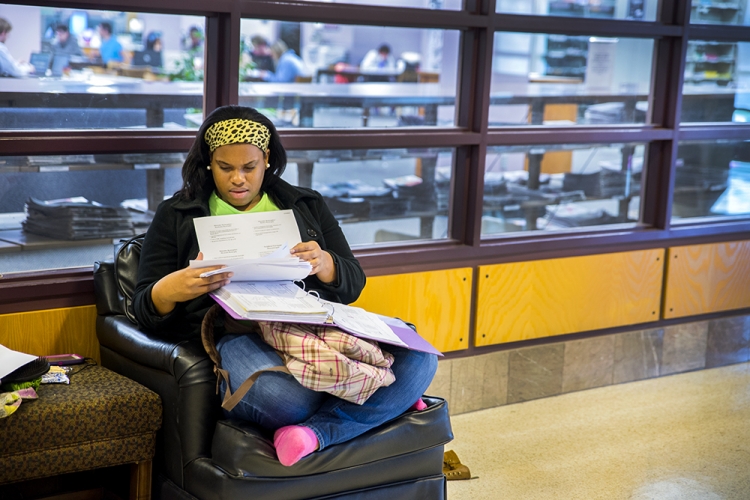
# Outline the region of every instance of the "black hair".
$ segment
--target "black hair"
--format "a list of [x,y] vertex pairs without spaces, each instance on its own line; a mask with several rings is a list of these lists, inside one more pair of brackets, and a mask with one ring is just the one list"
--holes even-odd
[[161,34],[162,33],[153,31],[148,34],[146,42],[146,49],[149,50],[154,50],[154,47],[157,41],[161,40]]
[[268,128],[270,135],[269,147],[270,167],[265,170],[261,188],[262,193],[280,178],[285,169],[287,161],[286,152],[281,142],[278,132],[270,119],[253,108],[235,105],[230,105],[216,108],[204,121],[200,128],[183,166],[182,171],[183,184],[178,193],[183,200],[193,200],[207,197],[215,188],[213,177],[206,167],[210,164],[211,156],[209,147],[205,140],[205,134],[207,129],[217,122],[232,119],[244,119],[253,121],[261,124]]
[[63,24],[58,24],[55,29],[55,31],[69,32],[69,29],[67,25]]
[[100,24],[101,28],[111,35],[113,32],[113,28],[110,22],[103,22],[101,23]]
[[378,48],[378,52],[381,53],[389,54],[391,53],[391,49],[389,45],[387,44],[383,44]]

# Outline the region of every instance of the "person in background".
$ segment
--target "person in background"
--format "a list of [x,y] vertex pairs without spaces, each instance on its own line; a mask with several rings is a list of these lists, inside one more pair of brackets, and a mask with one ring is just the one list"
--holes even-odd
[[56,36],[54,41],[51,46],[52,52],[55,55],[73,55],[78,56],[82,54],[82,51],[75,37],[71,37],[68,26],[64,24],[58,24],[55,31]]
[[276,72],[266,71],[262,77],[264,81],[273,82],[294,82],[299,77],[307,77],[309,74],[302,59],[282,41],[280,40],[271,45],[271,51],[273,58],[276,63]]
[[257,70],[274,71],[275,67],[272,53],[267,40],[263,37],[259,35],[256,35],[251,38],[252,49],[250,53],[251,58]]
[[104,64],[107,64],[111,61],[116,62],[123,62],[122,47],[113,36],[113,30],[112,25],[108,22],[102,22],[99,26],[99,33],[101,38],[100,55]]
[[377,50],[373,49],[368,52],[363,59],[360,65],[360,70],[378,72],[376,71],[389,72],[395,72],[397,69],[397,62],[391,54],[391,47],[387,44],[382,44]]
[[204,48],[204,37],[201,29],[197,26],[192,26],[189,30],[189,34],[187,39],[185,42],[185,50],[194,55],[203,56]]
[[161,50],[162,52],[162,47],[161,32],[153,31],[147,35],[145,42],[145,50],[135,54],[133,64],[136,65],[145,65],[160,69],[163,65]]
[[12,25],[4,18],[0,17],[0,77],[12,77],[19,78],[25,76],[28,72],[33,71],[33,66],[31,69],[26,65],[18,63],[10,53],[5,43],[9,34],[12,29]]
[[146,42],[146,50],[157,52],[162,52],[162,45],[161,34],[158,32],[150,32],[147,37]]

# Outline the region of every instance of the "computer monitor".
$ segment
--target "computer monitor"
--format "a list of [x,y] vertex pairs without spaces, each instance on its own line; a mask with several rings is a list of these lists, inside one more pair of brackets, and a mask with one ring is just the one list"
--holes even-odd
[[30,63],[34,68],[34,75],[39,76],[45,76],[46,71],[49,67],[53,57],[52,53],[46,52],[35,52],[30,54]]
[[70,55],[58,54],[53,57],[51,69],[52,76],[62,76],[64,68],[69,67]]
[[135,66],[139,66],[162,67],[162,59],[161,52],[150,50],[146,50],[142,51],[136,51],[133,56],[132,65]]

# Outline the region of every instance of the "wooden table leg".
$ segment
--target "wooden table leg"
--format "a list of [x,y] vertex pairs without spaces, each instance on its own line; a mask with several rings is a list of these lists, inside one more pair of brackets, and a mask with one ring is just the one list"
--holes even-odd
[[130,493],[129,500],[151,500],[152,468],[152,461],[150,460],[131,464]]

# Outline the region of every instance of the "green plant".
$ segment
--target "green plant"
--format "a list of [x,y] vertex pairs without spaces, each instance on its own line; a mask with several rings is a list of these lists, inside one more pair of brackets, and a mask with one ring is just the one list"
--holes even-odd
[[175,70],[169,73],[169,77],[170,81],[181,81],[196,82],[203,81],[204,77],[203,69],[196,69],[194,58],[194,54],[190,53],[187,53],[183,55],[182,59],[178,59],[175,63]]

